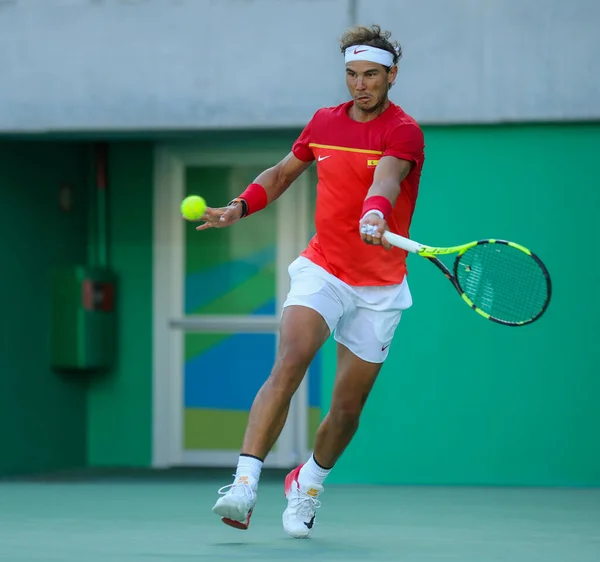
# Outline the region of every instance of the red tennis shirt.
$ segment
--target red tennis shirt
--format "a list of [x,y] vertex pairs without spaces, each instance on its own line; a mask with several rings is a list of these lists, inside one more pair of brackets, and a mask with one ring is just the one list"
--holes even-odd
[[400,195],[387,222],[390,230],[409,238],[409,228],[415,207],[424,158],[424,139],[422,131],[414,119],[393,103],[377,118],[364,123],[353,120],[348,114],[353,100],[336,106],[317,110],[292,147],[293,154],[300,160],[308,162],[316,159],[318,181],[315,219],[316,233],[302,254],[309,259],[349,285],[360,286],[381,286],[401,283],[406,275],[406,251],[394,247],[389,252],[380,246],[367,245],[360,237],[359,226],[363,203],[372,184],[376,166],[383,155],[411,161],[413,165],[408,175],[401,183]]

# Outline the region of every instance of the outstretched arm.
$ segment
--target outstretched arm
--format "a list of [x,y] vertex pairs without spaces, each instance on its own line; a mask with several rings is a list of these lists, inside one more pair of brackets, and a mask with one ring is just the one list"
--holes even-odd
[[254,183],[261,185],[264,189],[267,195],[267,202],[270,204],[282,195],[295,180],[310,166],[312,162],[305,162],[299,159],[291,152],[273,167],[267,169],[257,176]]
[[283,193],[311,164],[298,159],[291,152],[274,166],[260,173],[241,195],[237,197],[226,206],[217,208],[207,207],[203,215],[199,220],[204,222],[195,230],[205,230],[209,228],[222,228],[230,226],[238,221],[243,217],[259,211],[280,197]]

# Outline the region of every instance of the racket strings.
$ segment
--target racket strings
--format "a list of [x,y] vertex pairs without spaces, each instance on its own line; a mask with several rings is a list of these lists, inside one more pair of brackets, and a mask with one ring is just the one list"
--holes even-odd
[[463,291],[476,306],[493,317],[506,322],[517,323],[527,321],[535,317],[540,313],[548,299],[549,289],[548,280],[541,266],[535,258],[520,250],[509,245],[497,243],[486,243],[472,247],[459,257],[456,266],[456,277]]

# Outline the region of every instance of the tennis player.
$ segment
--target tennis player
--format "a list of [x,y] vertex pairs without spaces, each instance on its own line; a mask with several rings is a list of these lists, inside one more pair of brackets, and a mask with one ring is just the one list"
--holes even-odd
[[289,267],[291,286],[282,312],[279,346],[272,372],[258,393],[252,407],[233,483],[221,488],[213,510],[228,525],[247,530],[257,498],[257,490],[264,459],[274,445],[286,421],[291,400],[319,348],[333,332],[337,343],[337,371],[330,410],[317,431],[314,451],[306,462],[288,474],[283,485],[288,504],[283,514],[284,532],[299,539],[311,535],[324,481],[355,434],[361,413],[388,352],[403,310],[411,306],[412,300],[406,278],[405,251],[391,247],[381,234],[387,229],[407,237],[415,206],[424,158],[424,137],[418,124],[387,96],[396,79],[401,50],[379,26],[353,28],[343,35],[340,46],[345,60],[346,83],[352,100],[340,105],[317,110],[284,159],[264,172],[226,207],[207,209],[200,229],[229,227],[244,217],[257,213],[282,195],[295,180],[316,160],[318,178],[315,222],[316,234],[302,253]]

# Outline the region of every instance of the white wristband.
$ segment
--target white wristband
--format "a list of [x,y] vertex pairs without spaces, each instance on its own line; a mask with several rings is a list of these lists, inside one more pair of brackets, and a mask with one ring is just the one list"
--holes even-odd
[[382,219],[384,219],[385,218],[383,214],[380,210],[374,209],[372,210],[370,210],[364,213],[360,220],[361,220],[367,215],[372,213],[376,214]]

